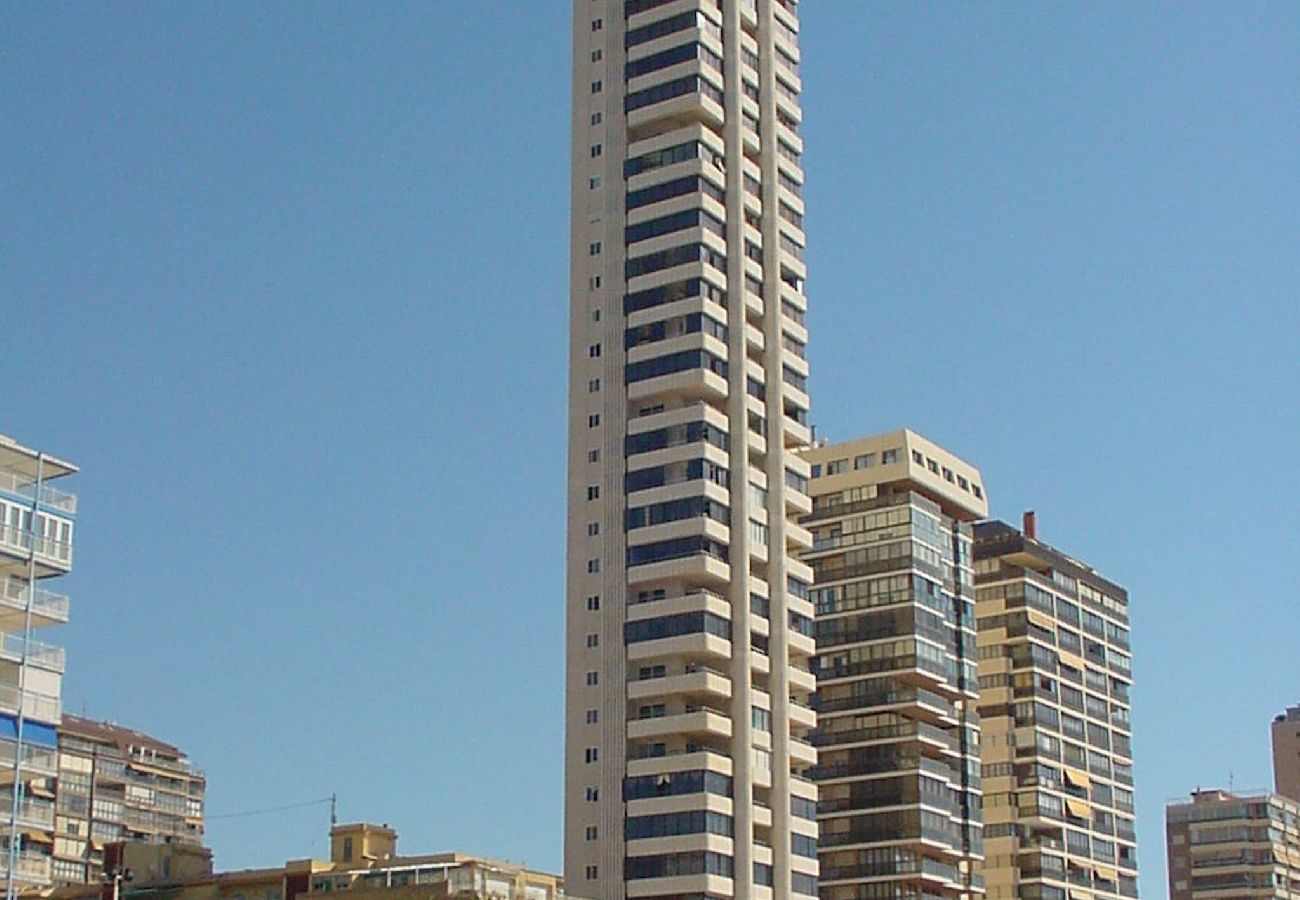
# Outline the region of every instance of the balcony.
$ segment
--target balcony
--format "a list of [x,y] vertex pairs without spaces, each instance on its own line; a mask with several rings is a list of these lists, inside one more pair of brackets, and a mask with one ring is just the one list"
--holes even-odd
[[75,495],[51,487],[46,484],[42,485],[38,493],[35,481],[31,476],[6,468],[0,468],[0,492],[30,500],[37,500],[42,508],[75,516],[77,505],[77,501]]
[[65,669],[66,655],[64,648],[32,640],[25,640],[21,634],[10,632],[0,634],[0,659],[20,663],[25,659],[31,665],[62,673]]
[[725,715],[706,708],[690,712],[643,719],[635,719],[627,722],[627,738],[633,740],[680,735],[700,735],[730,738],[732,734],[731,720]]
[[[51,879],[51,857],[23,852],[18,854],[13,872],[15,880],[41,884],[48,884]],[[0,848],[0,877],[7,877],[9,872],[9,854],[7,850]]]
[[22,710],[25,717],[42,722],[57,723],[61,717],[61,698],[39,694],[32,691],[20,692],[16,685],[0,684],[0,711],[14,715],[18,713],[21,695]]
[[[46,537],[36,537],[35,542],[35,555],[38,575],[49,575],[69,571],[72,563],[72,543],[59,541]],[[25,570],[26,560],[33,547],[33,535],[28,531],[6,524],[0,524],[0,552],[19,557]],[[15,568],[9,565],[11,572],[16,572]]]
[[12,577],[0,578],[0,630],[16,630],[23,627],[30,595],[33,625],[39,627],[68,622],[70,601],[69,597],[40,589],[31,591],[25,579]]
[[[58,773],[58,754],[56,748],[39,746],[24,742],[22,757],[22,769],[24,774],[53,776]],[[16,742],[6,739],[0,741],[0,782],[7,780],[12,778],[17,746]],[[0,856],[5,855],[0,850]]]
[[[18,818],[20,826],[24,825],[43,830],[52,830],[54,822],[54,804],[48,801],[38,801],[31,798],[23,800],[18,807]],[[14,801],[12,795],[0,795],[0,821],[8,821],[12,813]]]

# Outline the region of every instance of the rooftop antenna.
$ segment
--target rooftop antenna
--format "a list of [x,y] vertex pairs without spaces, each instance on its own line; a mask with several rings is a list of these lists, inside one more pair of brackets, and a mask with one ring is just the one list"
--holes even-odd
[[332,792],[330,800],[330,817],[331,829],[337,825],[337,794]]

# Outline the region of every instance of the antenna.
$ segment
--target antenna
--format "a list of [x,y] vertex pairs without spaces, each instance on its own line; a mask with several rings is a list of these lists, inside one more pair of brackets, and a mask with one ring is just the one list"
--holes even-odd
[[332,792],[330,799],[330,820],[331,828],[337,825],[337,794]]
[[1228,777],[1228,788],[1229,792],[1233,791],[1234,782],[1233,773],[1230,769]]

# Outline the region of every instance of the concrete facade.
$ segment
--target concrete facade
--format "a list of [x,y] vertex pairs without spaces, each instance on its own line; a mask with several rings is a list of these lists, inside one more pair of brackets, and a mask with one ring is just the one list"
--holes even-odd
[[803,557],[814,569],[818,691],[816,696],[820,840],[821,900],[855,900],[862,897],[982,898],[979,727],[971,522],[988,514],[981,476],[975,468],[912,431],[898,432],[810,449],[802,455],[810,463],[813,511],[800,521],[812,534],[813,546]]
[[985,874],[988,897],[1057,900],[1138,896],[1130,714],[1131,666],[1127,592],[1086,565],[1038,540],[1033,513],[1028,513],[1024,532],[998,521],[975,525],[975,563],[984,802]]
[[65,714],[58,730],[59,748],[59,772],[54,786],[56,809],[53,849],[55,871],[53,881],[58,884],[100,883],[104,873],[104,846],[117,842],[202,846],[204,831],[205,778],[180,749],[140,731],[116,724]]
[[574,0],[566,641],[565,875],[573,891],[607,900],[629,897],[766,898],[816,895],[816,789],[803,775],[817,756],[805,737],[812,728],[811,570],[796,558],[811,540],[793,518],[810,511],[806,465],[792,451],[809,443],[804,280],[798,19],[795,0]]
[[213,873],[210,855],[201,848],[182,845],[123,843],[107,847],[109,868],[121,874],[130,873],[118,883],[116,896],[113,883],[65,887],[46,894],[59,900],[150,900],[161,896],[173,900],[293,900],[342,893],[355,900],[566,900],[561,877],[515,864],[479,856],[455,853],[402,856],[397,853],[397,833],[386,826],[363,823],[335,825],[330,832],[331,860],[292,859],[280,867]]
[[1275,792],[1300,803],[1300,704],[1289,708],[1273,720],[1271,727],[1271,738]]
[[1171,900],[1224,900],[1242,898],[1276,898],[1280,900],[1300,899],[1300,803],[1278,794],[1239,795],[1218,789],[1192,792],[1190,802],[1170,804],[1166,809],[1167,857]]
[[0,434],[0,867],[9,893],[26,886],[50,884],[55,868],[53,857],[55,813],[53,782],[58,770],[57,729],[61,716],[61,691],[65,660],[64,649],[38,639],[41,630],[68,622],[69,598],[54,589],[58,578],[71,570],[77,498],[55,486],[77,472],[77,467]]

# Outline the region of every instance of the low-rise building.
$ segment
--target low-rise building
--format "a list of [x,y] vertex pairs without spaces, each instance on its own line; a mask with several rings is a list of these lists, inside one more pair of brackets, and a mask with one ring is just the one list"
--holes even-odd
[[294,900],[346,892],[348,900],[565,900],[562,878],[517,864],[474,855],[447,853],[407,856],[397,855],[397,833],[387,826],[359,823],[333,826],[330,833],[331,857],[328,861],[312,859],[289,860],[281,867],[213,873],[210,856],[200,849],[182,844],[119,843],[105,848],[105,871],[120,876],[120,882],[108,877],[103,885],[66,886],[47,894],[54,900],[150,900],[166,894],[167,900]]

